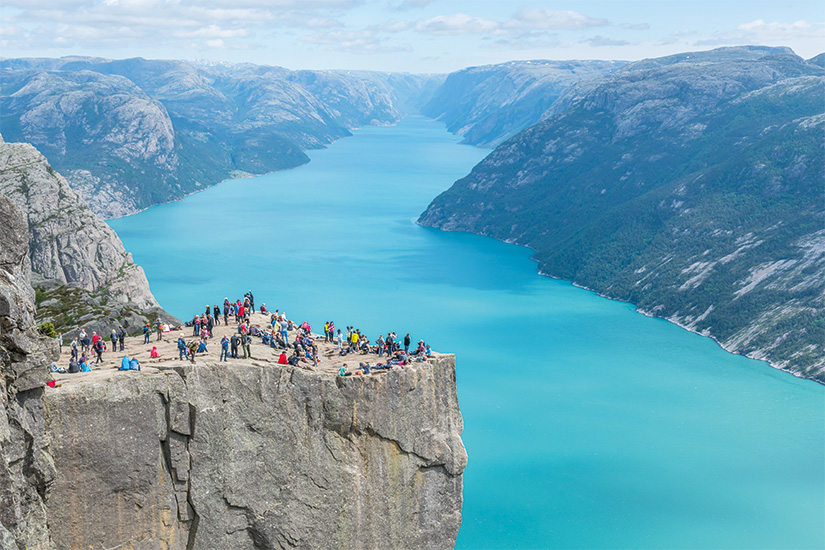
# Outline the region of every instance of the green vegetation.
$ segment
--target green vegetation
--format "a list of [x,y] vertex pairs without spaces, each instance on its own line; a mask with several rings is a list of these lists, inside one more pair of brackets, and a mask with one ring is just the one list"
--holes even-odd
[[[823,125],[812,118],[825,113],[825,70],[800,65],[798,59],[771,61],[781,82],[753,94],[733,96],[669,126],[660,122],[674,115],[666,109],[654,112],[655,120],[624,112],[599,107],[599,99],[574,103],[569,110],[527,130],[503,144],[468,175],[436,199],[420,219],[423,224],[438,226],[448,220],[454,226],[531,246],[543,272],[572,281],[709,334],[739,353],[760,353],[794,371],[825,382],[825,256],[810,241],[825,243],[825,160],[822,153]],[[619,126],[622,115],[638,117],[630,132]],[[794,77],[807,70],[812,76],[784,81],[781,70]],[[671,109],[695,109],[688,98]],[[621,79],[609,92],[622,97]],[[688,74],[681,88],[689,90],[694,83]],[[651,89],[657,88],[656,76],[647,75]],[[706,68],[703,78],[708,79],[714,74]]]
[[38,331],[43,335],[52,338],[57,338],[57,333],[53,325],[51,322],[46,322],[38,325]]

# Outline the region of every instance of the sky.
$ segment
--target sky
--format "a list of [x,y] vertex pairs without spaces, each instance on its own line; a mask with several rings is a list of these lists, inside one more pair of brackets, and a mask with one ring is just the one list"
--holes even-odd
[[579,0],[575,1],[487,0],[0,0],[0,57],[56,57],[79,55],[109,58],[194,59],[277,65],[293,69],[359,69],[421,73],[446,73],[466,67],[529,59],[610,59],[633,60],[734,45],[753,44],[789,47],[806,59],[825,51],[825,3],[821,0]]

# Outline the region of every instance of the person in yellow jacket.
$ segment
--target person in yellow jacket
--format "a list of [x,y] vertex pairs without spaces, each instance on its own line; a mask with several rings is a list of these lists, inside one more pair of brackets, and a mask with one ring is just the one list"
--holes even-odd
[[357,345],[360,337],[360,332],[360,330],[353,331],[350,341],[351,342],[351,346],[353,349],[357,349]]

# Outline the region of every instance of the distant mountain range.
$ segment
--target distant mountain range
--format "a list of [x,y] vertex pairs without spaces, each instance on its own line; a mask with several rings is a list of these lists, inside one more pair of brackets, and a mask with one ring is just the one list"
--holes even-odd
[[436,87],[444,77],[355,72],[297,71],[246,64],[206,64],[138,59],[115,61],[92,58],[63,58],[59,59],[9,59],[0,61],[0,130],[7,140],[33,143],[87,200],[95,212],[105,217],[117,217],[181,197],[230,177],[263,173],[297,166],[309,160],[303,150],[316,148],[350,134],[348,128],[374,124],[391,124],[415,107],[415,100]]
[[633,302],[642,310],[717,339],[726,349],[769,361],[796,374],[825,382],[825,79],[822,55],[806,62],[786,48],[738,47],[638,61],[601,77],[576,83],[555,102],[542,121],[501,144],[464,178],[434,200],[418,221],[423,225],[482,234],[533,248],[543,274],[570,280],[608,296]]
[[304,150],[321,147],[350,134],[350,129],[368,125],[393,124],[403,116],[422,113],[443,119],[450,130],[465,136],[466,142],[488,146],[533,124],[564,89],[583,78],[593,78],[623,65],[619,62],[517,62],[468,69],[449,76],[349,71],[293,71],[278,67],[238,64],[132,59],[114,61],[100,58],[70,57],[55,59],[0,59],[0,131],[8,142],[31,142],[102,217],[117,217],[185,196],[231,177],[263,173],[294,167],[309,161]]

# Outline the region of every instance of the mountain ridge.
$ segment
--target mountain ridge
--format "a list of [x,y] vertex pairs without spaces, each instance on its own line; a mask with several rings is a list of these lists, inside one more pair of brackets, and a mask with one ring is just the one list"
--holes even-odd
[[532,247],[542,273],[566,279],[606,296],[635,303],[639,309],[715,338],[727,349],[759,358],[804,377],[825,381],[825,298],[825,277],[817,276],[825,265],[822,149],[825,72],[784,49],[754,47],[713,50],[633,63],[607,76],[573,85],[543,121],[506,141],[449,190],[435,199],[418,221],[422,224],[448,230],[469,231]]

